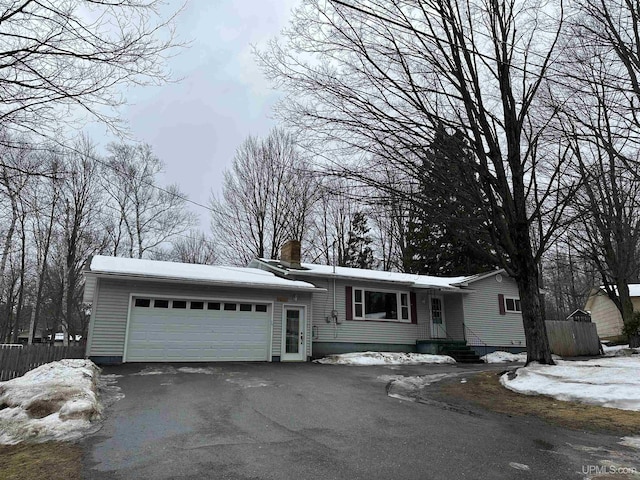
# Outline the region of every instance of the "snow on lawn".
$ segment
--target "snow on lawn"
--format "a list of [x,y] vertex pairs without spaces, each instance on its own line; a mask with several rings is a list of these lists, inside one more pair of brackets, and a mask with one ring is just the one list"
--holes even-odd
[[619,409],[640,411],[640,378],[638,374],[640,367],[640,355],[631,357],[618,357],[604,358],[585,361],[560,361],[554,366],[533,364],[503,375],[500,380],[505,387],[516,392],[529,395],[547,395],[560,400],[573,401]]
[[608,357],[613,356],[628,356],[632,355],[636,353],[640,353],[640,348],[630,348],[628,344],[626,345],[609,346],[602,344],[604,355]]
[[357,352],[341,354],[330,355],[321,359],[314,360],[314,363],[340,365],[355,365],[359,366],[380,365],[408,365],[431,364],[451,364],[456,363],[452,357],[440,355],[394,352]]
[[[480,357],[482,358],[480,359],[486,363],[518,363],[516,362],[526,363],[527,357],[527,352],[517,353],[513,353],[502,351],[496,351]],[[552,355],[554,360],[559,360],[562,358],[556,355]]]
[[78,438],[95,426],[92,422],[100,418],[101,407],[97,397],[97,381],[100,369],[89,360],[75,359],[67,359],[43,365],[28,372],[24,376],[0,383],[0,444],[14,444],[27,440],[40,442],[50,440],[69,440]]

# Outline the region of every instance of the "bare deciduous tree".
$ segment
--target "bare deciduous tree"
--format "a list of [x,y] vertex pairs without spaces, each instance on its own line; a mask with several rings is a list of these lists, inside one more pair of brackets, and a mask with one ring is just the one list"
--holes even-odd
[[161,0],[70,0],[66,1],[50,0],[1,0],[0,5],[0,71],[0,88],[3,93],[0,99],[0,126],[15,132],[51,135],[62,123],[73,124],[88,116],[103,122],[113,128],[118,128],[118,118],[115,109],[123,103],[121,86],[160,83],[169,79],[163,62],[177,44],[174,38],[172,23],[174,15],[165,20],[159,15]]
[[368,161],[364,171],[357,162],[364,156],[390,165],[418,179],[428,145],[438,127],[462,133],[473,156],[460,181],[468,183],[469,197],[475,201],[493,245],[495,261],[516,279],[520,293],[529,361],[552,364],[539,295],[539,262],[563,216],[564,202],[573,187],[565,184],[565,155],[546,146],[544,133],[553,111],[538,112],[534,108],[540,91],[545,87],[563,19],[562,3],[552,6],[548,2],[480,0],[370,1],[364,7],[355,2],[307,0],[295,13],[291,28],[285,34],[288,44],[273,42],[269,49],[259,55],[269,77],[290,93],[279,109],[280,118],[303,133],[316,153],[329,159],[332,168],[386,191],[397,192],[393,185],[382,185],[368,173],[375,170]]
[[205,234],[199,231],[192,230],[186,235],[178,237],[173,240],[171,248],[167,251],[154,257],[161,260],[165,260],[186,263],[210,265],[217,263],[218,259],[217,247],[213,241],[205,236]]
[[290,239],[301,239],[305,232],[311,210],[317,195],[314,179],[299,152],[292,136],[280,129],[274,129],[264,140],[253,137],[248,137],[237,150],[231,170],[225,173],[222,198],[212,198],[212,231],[217,243],[223,247],[222,254],[227,262],[244,266],[253,258],[277,258],[284,242]]
[[126,255],[132,258],[143,258],[147,252],[152,253],[181,234],[186,232],[196,224],[196,218],[186,207],[185,197],[176,185],[161,187],[157,184],[157,176],[162,171],[163,165],[160,159],[154,155],[149,145],[109,144],[110,155],[103,167],[104,179],[103,186],[110,200],[108,204],[111,213],[107,228],[111,243],[111,254],[116,255]]
[[636,3],[605,0],[584,0],[578,3],[572,18],[571,35],[567,37],[562,73],[567,80],[562,88],[558,88],[550,95],[562,116],[560,128],[576,160],[577,168],[584,183],[573,205],[577,212],[578,224],[584,234],[573,246],[596,267],[605,290],[619,310],[626,326],[632,322],[634,309],[629,292],[629,284],[637,280],[640,273],[640,221],[637,214],[640,206],[640,124],[636,109],[640,98],[639,76],[640,72],[640,44],[636,34],[640,29],[640,9]]

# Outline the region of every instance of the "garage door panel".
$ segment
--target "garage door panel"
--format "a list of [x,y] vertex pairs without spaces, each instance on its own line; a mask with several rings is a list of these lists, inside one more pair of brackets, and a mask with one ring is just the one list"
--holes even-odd
[[[271,341],[271,317],[270,308],[265,312],[256,312],[254,307],[251,312],[243,311],[210,310],[143,307],[132,307],[128,336],[126,361],[185,361],[268,360]],[[233,302],[225,301],[220,304]]]

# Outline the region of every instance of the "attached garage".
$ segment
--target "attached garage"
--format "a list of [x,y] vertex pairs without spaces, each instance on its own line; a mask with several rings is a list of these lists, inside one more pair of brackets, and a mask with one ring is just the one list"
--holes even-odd
[[250,303],[246,300],[192,299],[170,299],[166,298],[134,297],[129,321],[124,362],[203,361],[270,361],[271,327],[271,305],[264,303]]
[[306,361],[311,355],[311,295],[317,288],[309,283],[284,279],[259,269],[209,266],[100,256],[95,256],[85,272],[86,281],[84,301],[92,304],[86,355],[98,363],[147,362],[277,361]]

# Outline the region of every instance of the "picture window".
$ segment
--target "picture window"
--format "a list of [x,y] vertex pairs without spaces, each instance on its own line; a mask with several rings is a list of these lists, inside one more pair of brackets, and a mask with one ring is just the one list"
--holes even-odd
[[378,291],[361,289],[354,289],[353,294],[354,318],[358,319],[369,320],[395,321],[410,322],[410,315],[409,294],[406,292]]

